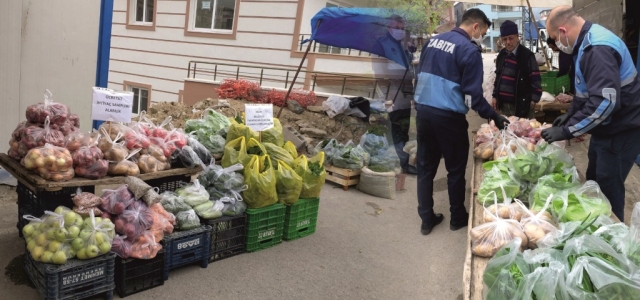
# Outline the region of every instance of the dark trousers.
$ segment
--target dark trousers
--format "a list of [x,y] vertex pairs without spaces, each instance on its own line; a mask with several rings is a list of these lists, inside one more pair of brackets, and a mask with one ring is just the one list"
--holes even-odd
[[407,170],[409,167],[408,161],[409,159],[409,154],[403,151],[404,146],[409,140],[409,130],[410,126],[411,108],[389,112],[389,120],[391,124],[391,132],[392,140],[402,168]]
[[625,193],[625,187],[624,183],[640,151],[640,129],[633,129],[613,135],[605,137],[599,136],[592,136],[590,142],[588,153],[588,157],[589,161],[586,176],[586,180],[593,180],[597,182],[601,190],[611,203],[613,213],[622,221],[624,221]]
[[467,212],[464,205],[466,190],[465,174],[469,151],[468,124],[465,116],[461,114],[447,116],[435,113],[430,110],[424,110],[419,112],[416,119],[417,127],[417,137],[418,149],[417,154],[418,184],[418,212],[424,224],[430,224],[435,216],[433,209],[434,204],[433,193],[434,180],[441,158],[444,157],[445,166],[448,172],[447,179],[451,218],[451,223],[456,225],[467,222]]

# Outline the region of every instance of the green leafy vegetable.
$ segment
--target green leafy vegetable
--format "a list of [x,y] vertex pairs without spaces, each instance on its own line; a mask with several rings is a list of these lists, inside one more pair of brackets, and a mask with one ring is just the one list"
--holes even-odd
[[324,170],[323,166],[317,161],[313,162],[308,162],[308,166],[309,170],[312,174],[319,177]]
[[521,193],[521,183],[507,172],[501,170],[495,165],[491,170],[485,173],[483,180],[478,191],[478,202],[486,206],[493,204],[494,200],[492,191],[493,193],[494,191],[498,199],[501,202],[505,200],[501,189],[504,188],[507,198],[515,198]]
[[247,154],[262,155],[266,154],[264,153],[263,153],[261,148],[258,146],[252,146],[247,149]]

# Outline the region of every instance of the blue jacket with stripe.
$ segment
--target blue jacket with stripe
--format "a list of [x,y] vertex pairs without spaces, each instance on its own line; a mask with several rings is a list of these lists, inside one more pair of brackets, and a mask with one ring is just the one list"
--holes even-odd
[[640,82],[637,77],[637,71],[634,66],[628,49],[622,40],[608,30],[601,26],[587,21],[584,25],[574,47],[575,83],[576,94],[570,109],[568,113],[571,117],[563,129],[565,136],[571,138],[587,133],[597,136],[611,135],[628,130],[640,128]]
[[439,112],[443,112],[459,114],[466,114],[470,108],[476,111],[482,118],[495,119],[498,115],[483,96],[483,64],[480,49],[470,41],[469,35],[463,30],[458,27],[451,31],[434,37],[427,41],[423,47],[418,70],[418,79],[414,98],[419,117],[420,111],[430,107],[437,108]]

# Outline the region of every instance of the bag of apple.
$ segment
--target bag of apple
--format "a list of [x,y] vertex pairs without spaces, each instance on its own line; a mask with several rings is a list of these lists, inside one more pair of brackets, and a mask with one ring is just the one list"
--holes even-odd
[[128,187],[125,183],[114,190],[104,189],[101,198],[100,196],[102,202],[100,206],[101,209],[111,214],[117,215],[122,214],[129,205],[135,201],[135,197],[128,188]]
[[75,248],[75,240],[79,238],[84,221],[80,215],[65,207],[59,205],[54,212],[48,211],[39,219],[30,215],[22,216],[31,222],[24,226],[22,230],[27,246],[28,251],[33,259],[40,262],[54,264],[64,264],[70,259],[77,255],[77,249],[81,249],[81,247]]
[[107,254],[111,249],[112,242],[115,236],[115,227],[111,220],[95,216],[92,209],[89,217],[84,220],[83,226],[78,237],[73,240],[71,244],[76,253],[77,258],[81,260],[92,259],[100,255]]

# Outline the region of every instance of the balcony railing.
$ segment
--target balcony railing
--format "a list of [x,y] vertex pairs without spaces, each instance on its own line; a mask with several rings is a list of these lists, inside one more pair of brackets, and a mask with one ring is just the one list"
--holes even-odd
[[[326,45],[313,41],[312,48],[311,46],[310,52],[317,53],[322,53],[343,55],[361,57],[379,57],[378,55],[372,54],[368,52],[346,48],[343,48]],[[302,44],[303,40],[310,38],[311,34],[301,34],[298,39],[298,51],[305,51],[307,46]]]
[[[391,81],[387,78],[376,78],[372,76],[364,76],[316,71],[308,72],[302,68],[294,87],[314,91],[322,84],[323,92],[342,95],[361,96],[376,99],[389,99],[391,91]],[[269,88],[290,88],[296,69],[266,67],[245,65],[238,65],[200,61],[189,61],[187,78],[194,79],[221,82],[225,79],[245,79],[251,81],[258,82],[260,86]]]

